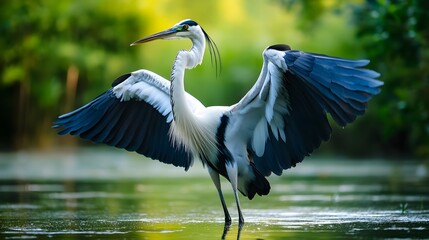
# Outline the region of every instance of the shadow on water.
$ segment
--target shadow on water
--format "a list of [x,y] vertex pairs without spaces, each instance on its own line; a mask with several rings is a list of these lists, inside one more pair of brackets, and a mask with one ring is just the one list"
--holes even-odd
[[[208,175],[198,164],[187,173],[175,168],[128,153],[113,151],[106,152],[98,150],[64,154],[1,154],[0,159],[0,238],[11,239],[38,239],[42,238],[73,239],[220,239],[224,229],[223,212],[214,187]],[[296,168],[285,172],[283,177],[269,177],[272,187],[270,195],[249,201],[241,197],[243,212],[246,222],[241,232],[241,239],[336,239],[349,238],[366,239],[371,238],[420,239],[429,237],[429,188],[426,168],[417,162],[391,162],[379,160],[352,161],[309,158]],[[235,239],[239,233],[234,199],[225,180],[223,184],[227,203],[234,220],[225,239]]]

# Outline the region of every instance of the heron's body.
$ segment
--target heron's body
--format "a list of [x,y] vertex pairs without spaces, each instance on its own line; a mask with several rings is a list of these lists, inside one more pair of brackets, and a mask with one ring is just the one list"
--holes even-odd
[[192,20],[184,20],[167,30],[135,42],[134,44],[146,42],[157,39],[189,38],[194,43],[190,51],[182,50],[177,54],[171,73],[170,81],[148,70],[140,70],[120,77],[114,81],[112,88],[81,108],[61,116],[56,121],[56,127],[62,127],[60,134],[72,134],[99,143],[103,143],[136,152],[158,160],[188,169],[197,158],[207,167],[219,194],[225,215],[225,222],[228,227],[231,220],[222,195],[220,183],[220,175],[230,181],[237,203],[241,227],[243,221],[238,198],[237,189],[251,200],[255,195],[267,195],[271,189],[266,177],[273,173],[281,175],[283,170],[294,166],[330,137],[331,129],[325,113],[329,113],[339,125],[344,126],[365,112],[367,103],[373,95],[379,93],[382,82],[374,79],[380,75],[373,71],[361,68],[367,64],[368,60],[350,60],[292,50],[286,45],[273,45],[264,50],[262,70],[255,84],[245,96],[235,105],[206,107],[199,101],[184,90],[184,75],[186,69],[191,69],[202,63],[206,42],[210,43],[210,52],[216,50],[206,32]]

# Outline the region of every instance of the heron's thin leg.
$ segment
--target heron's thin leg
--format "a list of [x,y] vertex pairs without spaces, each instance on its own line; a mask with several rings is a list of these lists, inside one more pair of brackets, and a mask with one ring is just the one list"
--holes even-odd
[[241,208],[238,196],[237,191],[238,190],[234,189],[234,194],[236,201],[238,211],[239,219],[239,227],[241,228],[244,224],[244,218],[241,211]]
[[225,219],[225,230],[227,227],[229,231],[229,227],[231,224],[231,218],[225,202],[221,188],[220,177],[219,179],[219,174],[210,167],[208,167],[208,170],[212,180],[218,192],[220,198],[224,213]]
[[234,163],[228,164],[226,166],[227,172],[233,191],[236,202],[239,218],[239,231],[240,231],[244,224],[244,219],[241,210],[238,194],[237,189],[237,180],[238,174],[237,165],[234,161]]

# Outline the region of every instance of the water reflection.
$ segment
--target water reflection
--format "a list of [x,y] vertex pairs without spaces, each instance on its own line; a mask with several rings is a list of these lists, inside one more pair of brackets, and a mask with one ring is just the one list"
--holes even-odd
[[[164,166],[148,160],[120,157],[126,163],[116,163],[115,155],[94,160],[85,155],[75,157],[77,162],[65,164],[55,162],[55,166],[72,166],[78,177],[65,179],[60,173],[62,168],[53,168],[56,173],[47,173],[53,161],[37,159],[30,166],[43,168],[44,175],[36,176],[37,168],[33,168],[29,175],[25,177],[24,165],[8,162],[0,165],[11,167],[10,171],[1,168],[0,173],[8,172],[0,181],[0,238],[12,239],[33,238],[51,238],[60,239],[81,238],[114,239],[136,238],[149,239],[220,239],[224,230],[224,219],[217,193],[205,171],[200,169],[189,174],[165,168],[168,173],[164,176]],[[375,170],[384,164],[383,172],[375,175],[372,166],[368,167],[368,175],[364,176],[363,171],[353,172],[371,164],[359,162],[324,161],[323,165],[308,160],[304,165],[292,170],[283,177],[271,179],[273,188],[269,196],[256,198],[252,201],[242,200],[242,207],[246,222],[241,232],[241,239],[288,239],[307,238],[314,239],[351,238],[397,238],[418,239],[429,235],[429,185],[426,177],[407,176],[418,169],[419,164],[397,167],[390,162],[375,162]],[[232,239],[240,236],[233,195],[226,189],[225,197],[232,214],[233,223],[225,238]],[[11,172],[19,172],[19,177],[12,177]],[[345,169],[352,171],[349,175],[343,173]],[[91,175],[93,168],[99,175]],[[55,161],[63,161],[57,155]],[[137,176],[136,167],[141,175]]]

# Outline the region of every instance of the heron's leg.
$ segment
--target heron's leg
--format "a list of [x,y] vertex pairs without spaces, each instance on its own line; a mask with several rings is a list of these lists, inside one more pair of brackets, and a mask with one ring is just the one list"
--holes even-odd
[[238,171],[236,162],[231,162],[233,163],[227,163],[226,166],[227,173],[231,184],[236,202],[237,207],[238,211],[239,219],[239,231],[240,231],[244,224],[244,219],[241,210],[238,194],[237,189],[237,185]]
[[218,192],[220,198],[224,213],[225,219],[225,228],[228,228],[229,230],[229,226],[231,225],[231,218],[226,205],[221,188],[220,178],[218,173],[210,167],[208,167],[208,170],[212,180]]

